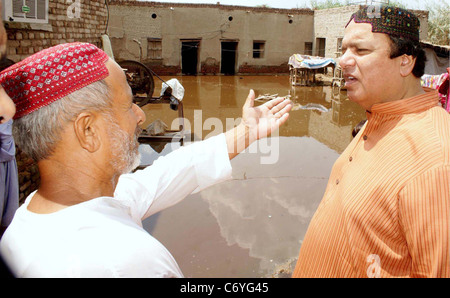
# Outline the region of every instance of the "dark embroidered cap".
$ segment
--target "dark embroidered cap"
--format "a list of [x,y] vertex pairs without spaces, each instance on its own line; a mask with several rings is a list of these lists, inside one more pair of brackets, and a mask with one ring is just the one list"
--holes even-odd
[[398,7],[388,6],[372,5],[370,6],[365,6],[352,15],[346,26],[353,20],[357,23],[368,23],[372,25],[372,32],[379,33],[383,33],[398,37],[402,37],[414,40],[419,41],[420,22],[417,16],[413,13],[407,10]]

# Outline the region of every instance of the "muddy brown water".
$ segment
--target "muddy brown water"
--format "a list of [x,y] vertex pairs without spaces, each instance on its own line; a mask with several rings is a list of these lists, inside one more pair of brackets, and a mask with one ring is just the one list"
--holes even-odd
[[[244,152],[231,161],[233,172],[233,179],[211,187],[188,197],[180,203],[148,218],[144,223],[144,228],[163,244],[171,252],[186,277],[289,277],[293,270],[307,227],[324,193],[332,165],[352,139],[351,131],[365,116],[365,112],[356,104],[348,100],[345,91],[334,90],[329,86],[303,87],[290,85],[289,76],[182,76],[178,77],[162,77],[163,80],[177,78],[186,90],[183,100],[185,118],[193,140],[204,139],[223,131],[239,121],[243,105],[250,89],[254,89],[257,95],[266,94],[290,95],[295,106],[287,123],[270,139],[255,143]],[[158,118],[169,125],[178,123],[176,118],[178,114],[166,105],[148,105],[144,107],[147,118],[144,128]],[[150,164],[161,155],[165,155],[180,146],[177,142],[155,150],[148,144],[141,145],[142,165]],[[159,94],[162,83],[155,77],[156,86],[154,95]]]

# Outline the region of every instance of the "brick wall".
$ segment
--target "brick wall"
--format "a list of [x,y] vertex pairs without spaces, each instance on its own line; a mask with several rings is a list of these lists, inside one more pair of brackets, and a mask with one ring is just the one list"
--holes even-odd
[[287,63],[277,66],[263,66],[244,64],[239,67],[239,71],[237,71],[241,74],[285,74],[289,73],[289,67]]
[[[17,62],[32,54],[44,49],[58,44],[78,41],[89,42],[101,47],[101,35],[106,31],[107,21],[107,8],[104,0],[75,0],[80,2],[79,11],[81,14],[77,15],[73,5],[71,6],[74,2],[65,0],[49,0],[48,24],[34,24],[8,21],[4,22],[8,37],[8,46],[7,55],[10,60]],[[68,11],[70,7],[75,17],[69,18]]]
[[39,187],[40,181],[40,177],[39,170],[37,164],[33,160],[29,158],[16,146],[16,158],[18,171],[19,187],[19,200],[22,204],[29,194],[30,194]]

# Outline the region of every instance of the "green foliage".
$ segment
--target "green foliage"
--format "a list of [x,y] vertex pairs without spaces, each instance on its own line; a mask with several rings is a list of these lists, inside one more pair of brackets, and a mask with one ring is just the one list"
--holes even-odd
[[[322,1],[314,0],[310,0],[310,6],[311,8],[316,10],[340,7],[353,4],[364,4],[364,1],[346,0],[328,0]],[[391,1],[393,0],[389,1],[389,5],[400,7],[402,8],[406,8],[405,5],[398,1]],[[375,2],[375,4],[379,3],[378,4],[382,2],[383,1],[377,1],[379,2]],[[373,2],[369,1],[368,1],[369,4]]]
[[432,7],[428,5],[427,9],[429,12],[429,16],[428,41],[434,44],[441,45],[445,45],[450,46],[450,4],[447,2],[440,2]]
[[320,1],[314,0],[310,0],[310,7],[314,10],[326,9],[330,8],[341,7],[347,5],[348,5],[349,1],[347,0],[343,3],[342,4],[340,0],[327,0],[321,3],[318,2]]

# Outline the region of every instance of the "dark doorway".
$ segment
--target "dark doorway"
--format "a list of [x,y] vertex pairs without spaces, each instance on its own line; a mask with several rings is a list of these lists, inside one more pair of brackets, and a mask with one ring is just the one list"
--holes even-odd
[[309,56],[313,55],[313,43],[311,42],[305,42],[305,47],[304,54],[307,55],[311,55]]
[[183,41],[182,44],[182,73],[186,75],[197,75],[198,63],[198,53],[200,42],[198,41]]
[[324,38],[316,38],[316,56],[323,57],[325,57],[326,43],[326,39]]
[[238,42],[222,41],[221,46],[222,44],[221,63],[221,73],[227,75],[233,75],[235,74],[236,64],[236,55]]

